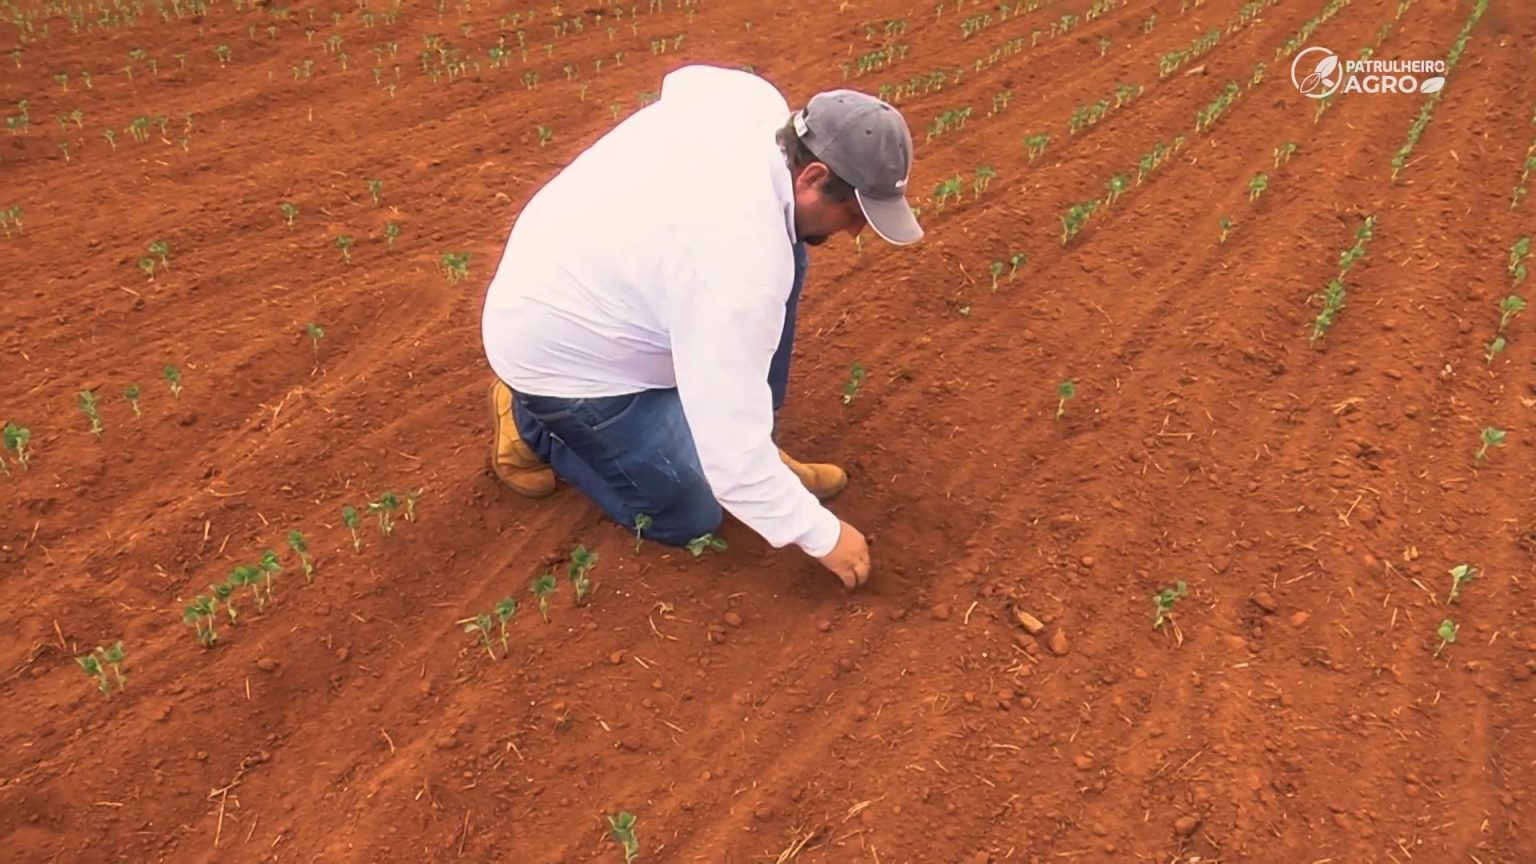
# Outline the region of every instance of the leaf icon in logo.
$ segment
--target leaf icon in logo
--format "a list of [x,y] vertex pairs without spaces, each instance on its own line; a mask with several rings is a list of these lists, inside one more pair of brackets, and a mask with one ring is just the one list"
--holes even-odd
[[1338,69],[1339,62],[1337,56],[1330,53],[1317,63],[1313,73],[1307,76],[1299,83],[1298,88],[1303,94],[1312,95],[1315,91],[1330,90],[1335,86],[1335,82],[1330,80],[1330,76]]
[[1419,92],[1428,94],[1437,93],[1442,90],[1446,80],[1444,76],[1433,76],[1422,81],[1419,86]]

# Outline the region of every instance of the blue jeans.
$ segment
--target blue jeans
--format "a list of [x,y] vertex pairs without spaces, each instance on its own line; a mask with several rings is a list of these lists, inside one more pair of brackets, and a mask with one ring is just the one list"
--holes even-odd
[[[512,408],[518,431],[528,446],[562,478],[582,492],[616,522],[633,530],[637,516],[645,514],[651,521],[640,535],[657,542],[679,547],[704,534],[716,532],[724,515],[706,479],[675,387],[600,398],[565,398],[515,392]],[[804,244],[794,244],[795,273],[779,344],[769,366],[768,378],[775,412],[782,407],[786,397],[798,302],[809,262]]]

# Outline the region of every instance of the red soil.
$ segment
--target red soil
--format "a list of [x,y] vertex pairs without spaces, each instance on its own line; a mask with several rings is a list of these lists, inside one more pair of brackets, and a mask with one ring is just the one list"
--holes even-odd
[[[824,4],[806,14],[755,0],[713,0],[610,18],[555,36],[553,13],[537,8],[523,61],[508,7],[413,8],[366,24],[357,5],[211,7],[88,28],[24,0],[32,26],[15,66],[0,44],[0,105],[27,99],[31,127],[0,137],[0,207],[21,206],[23,226],[0,239],[7,369],[2,418],[33,430],[31,467],[11,466],[0,529],[7,626],[0,628],[0,858],[10,861],[621,861],[604,814],[634,812],[643,862],[1532,862],[1536,772],[1536,493],[1536,325],[1526,312],[1491,365],[1482,356],[1511,283],[1506,256],[1536,203],[1508,204],[1531,139],[1536,9],[1501,3],[1481,18],[1398,182],[1388,174],[1423,97],[1343,95],[1318,119],[1276,55],[1325,2],[1277,2],[1237,27],[1237,1],[1128,3],[1088,19],[1084,0],[1058,0],[1003,21],[997,8]],[[499,489],[487,470],[478,302],[519,204],[681,63],[751,64],[795,102],[845,81],[838,65],[889,43],[908,46],[888,68],[847,79],[866,90],[949,69],[943,89],[899,98],[919,141],[914,190],[961,175],[961,201],[922,205],[929,238],[915,250],[839,243],[814,251],[782,444],[802,457],[841,461],[855,480],[834,509],[871,536],[876,571],[868,590],[848,595],[814,562],[727,525],[728,551],[698,558],[633,541],[570,490],[534,503]],[[1377,59],[1445,57],[1471,4],[1354,0],[1305,38],[1353,58],[1391,22]],[[200,646],[182,608],[268,547],[283,553],[273,601]],[[1063,246],[1060,215],[1177,134],[1187,143]],[[598,553],[591,604],[576,608],[564,578],[544,624],[526,587],[582,543]],[[1368,212],[1376,227],[1325,341],[1308,344],[1318,295]],[[355,552],[339,508],[419,487],[418,515],[383,538],[366,514]],[[508,658],[492,660],[460,622],[517,594]],[[129,688],[106,700],[71,658],[122,639]],[[1146,89],[1076,135],[1068,118],[1124,82]],[[433,81],[418,55],[435,32],[467,67]],[[1214,28],[1220,43],[1163,78],[1157,60]],[[1194,131],[1195,115],[1235,79],[1242,92],[1207,132]],[[288,529],[304,531],[318,568],[308,585],[284,545]],[[1190,592],[1154,630],[1152,595],[1182,579]],[[156,239],[169,243],[169,266],[148,279],[135,262]],[[969,105],[966,125],[926,141],[934,117]],[[95,437],[74,399],[96,390],[104,431]],[[989,263],[1019,252],[1029,260],[992,290]],[[440,256],[468,251],[469,279],[449,282]],[[1449,606],[1450,568],[1464,562],[1479,572]],[[1483,426],[1507,429],[1506,443],[1473,461]],[[869,371],[851,406],[839,394],[853,362]],[[169,118],[140,144],[126,131],[135,116]],[[160,373],[177,364],[186,389],[174,400]],[[1030,162],[1022,139],[1043,131],[1053,140]],[[971,172],[986,164],[998,175],[978,198]],[[487,57],[500,34],[512,51],[503,69]],[[986,13],[995,20],[967,39],[960,22]],[[1058,421],[1056,383],[1077,384]],[[312,320],[326,329],[316,353],[302,328]],[[1461,629],[1437,656],[1442,618]],[[1299,147],[1278,169],[1271,153],[1284,140]],[[141,420],[119,394],[141,386]],[[1028,636],[1015,608],[1047,624]],[[353,235],[347,264],[332,241]],[[1270,186],[1250,203],[1254,172]]]

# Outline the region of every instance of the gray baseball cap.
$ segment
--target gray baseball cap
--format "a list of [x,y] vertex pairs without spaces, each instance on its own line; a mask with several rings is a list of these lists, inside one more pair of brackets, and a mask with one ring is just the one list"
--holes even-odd
[[895,245],[908,245],[921,239],[924,233],[904,197],[912,163],[912,136],[899,110],[873,96],[846,88],[815,94],[793,120],[796,131],[807,148],[834,173],[854,186],[857,200],[869,224],[884,240]]

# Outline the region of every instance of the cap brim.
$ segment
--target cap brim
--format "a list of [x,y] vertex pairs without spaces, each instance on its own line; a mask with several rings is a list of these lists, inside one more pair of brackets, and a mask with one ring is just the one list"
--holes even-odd
[[923,238],[924,232],[904,197],[881,199],[866,196],[856,191],[856,197],[869,224],[882,239],[894,245],[909,245]]

